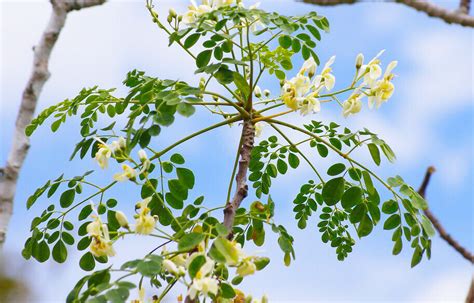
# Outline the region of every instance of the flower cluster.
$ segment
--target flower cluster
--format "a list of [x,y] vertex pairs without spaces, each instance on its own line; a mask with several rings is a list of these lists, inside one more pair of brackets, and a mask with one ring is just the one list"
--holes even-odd
[[202,15],[210,12],[223,6],[230,5],[234,4],[237,1],[233,0],[202,0],[202,4],[198,5],[195,0],[191,0],[191,4],[188,7],[188,11],[184,14],[182,19],[184,23],[189,24],[193,23]]
[[[165,258],[162,264],[164,270],[177,278],[184,278],[188,272],[192,280],[190,283],[185,283],[188,287],[188,291],[187,296],[192,299],[196,299],[200,296],[208,297],[217,295],[220,281],[213,274],[217,263],[205,253],[204,241],[197,246],[196,251],[188,255],[187,253],[170,253],[164,248],[162,254]],[[243,277],[254,274],[257,270],[256,262],[262,259],[255,256],[248,256],[244,254],[240,244],[233,241],[232,242],[224,239],[215,240],[214,246],[222,248],[220,251],[224,256],[226,260],[226,264],[230,267],[234,267],[238,276]],[[196,273],[196,264],[201,265]]]
[[320,106],[319,93],[324,88],[329,91],[335,86],[335,77],[332,73],[331,65],[334,63],[335,58],[333,55],[325,65],[321,73],[312,79],[315,74],[317,67],[315,60],[311,57],[305,61],[302,67],[296,76],[289,80],[285,80],[282,87],[282,100],[288,107],[294,110],[299,110],[303,116],[312,113],[316,113],[320,111]]
[[[95,139],[99,142],[99,150],[95,153],[95,158],[99,165],[102,169],[107,168],[109,160],[112,157],[118,160],[127,160],[128,156],[126,150],[126,141],[123,137],[119,137],[117,140],[108,145],[98,138]],[[147,172],[150,167],[151,163],[145,151],[142,149],[138,151],[138,155],[141,163],[141,169],[138,173],[134,168],[126,164],[121,164],[122,172],[113,174],[113,179],[117,181],[124,181],[136,178],[140,174]]]
[[379,58],[384,52],[384,49],[371,60],[367,64],[363,65],[364,57],[361,53],[356,58],[356,68],[357,72],[356,76],[356,80],[363,79],[362,83],[354,91],[350,96],[343,104],[343,114],[345,117],[360,112],[362,105],[362,100],[363,95],[368,95],[368,105],[371,110],[374,106],[378,108],[392,96],[395,88],[392,82],[391,82],[394,77],[392,71],[397,65],[398,61],[393,61],[389,63],[384,73],[380,64],[381,62]]

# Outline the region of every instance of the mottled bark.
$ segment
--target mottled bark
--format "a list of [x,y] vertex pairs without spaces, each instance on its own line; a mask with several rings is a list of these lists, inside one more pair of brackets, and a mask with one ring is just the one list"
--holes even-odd
[[230,232],[228,237],[230,240],[233,236],[232,232],[236,211],[242,202],[246,197],[248,193],[247,176],[250,160],[251,152],[254,145],[255,132],[255,128],[251,121],[246,120],[243,124],[242,133],[242,144],[240,147],[240,159],[238,169],[236,176],[236,191],[231,201],[228,201],[224,210],[224,219],[223,223]]
[[28,152],[30,145],[29,139],[25,134],[25,129],[30,123],[34,116],[38,100],[44,85],[48,79],[50,75],[48,68],[51,53],[58,39],[60,33],[65,24],[68,12],[97,5],[103,4],[106,0],[53,0],[51,16],[38,44],[34,48],[34,55],[32,72],[22,95],[22,99],[16,122],[12,144],[5,167],[1,169],[0,184],[0,248],[2,247],[6,237],[8,224],[11,218],[13,210],[13,202],[18,178],[20,171]]

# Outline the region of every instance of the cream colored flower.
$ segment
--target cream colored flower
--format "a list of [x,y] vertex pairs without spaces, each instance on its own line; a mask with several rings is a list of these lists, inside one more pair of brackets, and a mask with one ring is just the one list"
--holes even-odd
[[126,164],[122,164],[122,168],[123,172],[121,173],[117,173],[113,175],[113,179],[117,181],[123,181],[134,178],[136,177],[137,173],[135,170],[128,165]]
[[162,264],[163,268],[170,273],[176,276],[178,276],[184,273],[184,268],[180,268],[172,261],[168,259],[165,259]]
[[334,62],[336,57],[332,56],[327,62],[324,67],[320,75],[317,75],[314,80],[313,85],[315,88],[319,88],[321,85],[325,87],[328,91],[332,89],[335,85],[335,77],[332,73],[331,75],[332,69],[331,67]]
[[236,272],[238,275],[243,277],[246,276],[254,274],[256,271],[256,266],[252,260],[252,258],[245,258],[237,268]]
[[196,299],[199,295],[203,295],[205,297],[209,297],[210,294],[215,295],[217,294],[218,290],[218,280],[214,278],[208,277],[206,277],[201,279],[195,278],[192,283],[188,291],[188,295],[192,300]]
[[360,111],[362,107],[362,101],[361,103],[362,96],[359,92],[354,92],[343,104],[343,113],[344,117],[346,117],[352,114],[357,114],[355,113],[361,112]]
[[391,71],[397,66],[397,61],[392,61],[387,67],[382,80],[377,81],[373,88],[371,90],[368,100],[369,108],[373,109],[374,105],[378,108],[392,96],[395,89],[394,85],[391,82],[394,76]]
[[365,74],[364,75],[364,83],[368,85],[368,86],[372,88],[376,83],[377,79],[381,77],[382,73],[382,69],[380,66],[380,62],[379,58],[385,51],[386,50],[381,50],[367,65],[363,65],[361,69]]
[[310,78],[303,75],[299,74],[293,78],[288,81],[286,81],[282,88],[282,99],[285,104],[291,109],[296,110],[299,108],[300,102],[304,99],[303,97],[311,90],[311,85]]
[[94,221],[93,221],[87,225],[86,229],[88,233],[92,240],[89,247],[92,254],[97,257],[108,256],[114,256],[115,254],[109,234],[108,227],[107,225],[102,223],[99,217],[94,215]]
[[317,97],[319,93],[319,90],[314,92],[309,95],[301,102],[300,109],[300,114],[304,116],[305,116],[312,113],[316,113],[320,111],[320,102],[318,98]]
[[152,233],[154,229],[156,223],[156,219],[150,214],[150,209],[147,204],[151,201],[150,197],[143,200],[137,204],[136,208],[139,209],[138,217],[136,218],[135,227],[135,232],[138,234],[147,235]]
[[312,78],[314,75],[316,71],[317,65],[313,57],[310,57],[310,58],[306,60],[302,66],[302,67],[299,72],[299,74],[303,75],[307,73],[309,78]]
[[112,152],[110,148],[106,145],[102,145],[96,153],[95,156],[96,161],[97,161],[100,168],[104,169],[108,167],[108,161],[112,154]]

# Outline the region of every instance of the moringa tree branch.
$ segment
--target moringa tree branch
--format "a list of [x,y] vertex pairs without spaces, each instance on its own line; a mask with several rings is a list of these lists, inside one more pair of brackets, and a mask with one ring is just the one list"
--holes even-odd
[[[474,258],[473,254],[457,242],[445,229],[439,221],[428,208],[424,212],[425,214],[430,220],[442,239],[443,239],[458,252],[466,259],[472,263],[474,263]],[[426,189],[429,183],[431,176],[435,172],[435,168],[431,165],[427,170],[423,181],[418,191],[418,192],[423,198],[426,194]]]
[[19,172],[23,164],[30,146],[29,138],[25,134],[25,128],[32,120],[42,88],[50,76],[48,68],[51,53],[58,39],[60,33],[65,24],[68,13],[72,11],[103,4],[106,0],[51,0],[52,10],[49,21],[42,35],[38,44],[34,47],[33,68],[31,75],[23,92],[22,99],[16,122],[12,145],[5,167],[1,169],[0,180],[0,248],[2,247],[6,237],[7,227],[13,212],[13,204]]
[[236,191],[231,201],[228,201],[224,210],[224,219],[223,223],[229,231],[228,239],[233,238],[232,229],[235,219],[236,211],[242,202],[246,197],[248,193],[248,186],[246,182],[247,178],[247,173],[249,166],[251,154],[254,144],[255,132],[255,128],[250,120],[246,120],[243,122],[242,135],[242,143],[239,147],[240,151],[240,159],[238,169],[236,176]]
[[[469,27],[474,27],[474,17],[469,15],[470,0],[461,0],[459,9],[455,10],[450,10],[430,2],[418,0],[394,0],[385,2],[394,2],[406,5],[419,11],[423,12],[432,17],[438,18],[443,20],[447,23],[460,24],[458,25]],[[303,2],[308,3],[326,6],[332,6],[342,4],[352,4],[366,2],[359,0],[302,0]]]
[[[437,218],[433,214],[428,208],[424,212],[440,235],[441,238],[443,239],[466,259],[472,263],[474,263],[474,257],[472,253],[462,246],[448,234]],[[435,167],[430,166],[427,170],[423,181],[418,191],[418,192],[424,199],[426,194],[426,189],[429,183],[431,176],[435,171]],[[470,287],[466,299],[466,303],[474,303],[474,279],[472,279]]]

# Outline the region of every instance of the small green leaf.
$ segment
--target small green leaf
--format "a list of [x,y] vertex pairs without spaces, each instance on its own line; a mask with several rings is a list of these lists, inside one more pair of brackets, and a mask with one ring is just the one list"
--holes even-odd
[[373,229],[373,225],[372,221],[368,215],[366,214],[362,219],[358,227],[358,234],[361,238],[366,236],[370,234]]
[[209,64],[212,54],[212,50],[205,50],[197,55],[196,60],[196,66],[199,68],[206,66]]
[[202,242],[203,241],[205,237],[203,234],[195,232],[191,232],[191,233],[184,235],[180,240],[178,244],[178,249],[181,251],[187,251],[192,249]]
[[250,89],[249,85],[245,79],[242,75],[236,72],[233,73],[234,82],[236,86],[243,95],[246,100],[249,97],[250,93]]
[[186,168],[177,168],[176,170],[177,176],[180,182],[189,189],[191,189],[193,188],[195,183],[195,179],[194,175],[192,171]]
[[89,252],[88,252],[82,256],[79,262],[80,268],[86,271],[90,271],[94,269],[95,267],[95,261],[93,255]]
[[421,215],[421,224],[424,230],[429,237],[433,237],[435,235],[435,231],[433,225],[429,219],[424,215]]
[[73,202],[75,197],[75,190],[73,189],[69,189],[62,193],[60,197],[60,203],[61,207],[66,208],[70,206]]
[[378,148],[375,144],[371,143],[367,145],[372,158],[374,161],[376,165],[380,165],[381,160],[380,157],[380,152]]
[[393,229],[399,226],[401,222],[401,218],[400,218],[399,214],[394,214],[388,218],[387,219],[384,224],[384,229],[388,230]]
[[188,273],[191,279],[193,279],[199,271],[201,268],[206,262],[206,257],[203,255],[199,255],[195,257],[194,257],[188,267]]
[[187,49],[193,46],[199,39],[201,35],[202,34],[194,33],[196,34],[192,34],[187,37],[184,43],[184,47]]
[[374,194],[375,190],[372,180],[368,171],[363,171],[362,174],[366,188],[369,194]]
[[322,191],[322,196],[327,205],[331,206],[336,204],[342,197],[344,192],[344,188],[345,182],[344,178],[340,177],[339,178],[335,178],[330,180],[325,183],[323,188]]
[[291,168],[296,169],[299,165],[300,161],[298,157],[294,154],[293,153],[289,153],[288,158],[288,162]]
[[280,46],[286,49],[288,49],[292,44],[292,40],[290,36],[286,35],[281,35],[278,39]]
[[419,264],[422,258],[423,252],[420,246],[417,246],[414,251],[413,254],[411,262],[411,266],[412,268]]
[[362,189],[358,187],[352,187],[347,190],[344,193],[341,199],[341,203],[343,208],[345,209],[349,209],[356,205],[361,203],[363,198],[362,193],[363,195]]
[[393,200],[389,200],[385,202],[384,203],[382,206],[382,212],[386,214],[392,214],[398,211],[399,207],[397,202]]
[[53,246],[52,254],[53,258],[56,262],[61,263],[65,262],[65,261],[67,258],[67,249],[64,243],[60,240],[55,244],[54,248]]
[[235,297],[236,296],[236,292],[234,290],[232,286],[226,283],[220,283],[220,289],[222,298],[227,299],[231,299]]
[[179,103],[176,109],[178,113],[185,117],[189,117],[193,115],[194,114],[196,110],[194,106],[190,104],[186,103]]
[[342,163],[337,163],[333,165],[327,170],[327,174],[331,176],[335,176],[340,174],[340,173],[344,172],[346,168],[344,164]]
[[180,164],[180,165],[185,163],[185,160],[182,155],[176,153],[171,156],[170,161],[176,164]]

